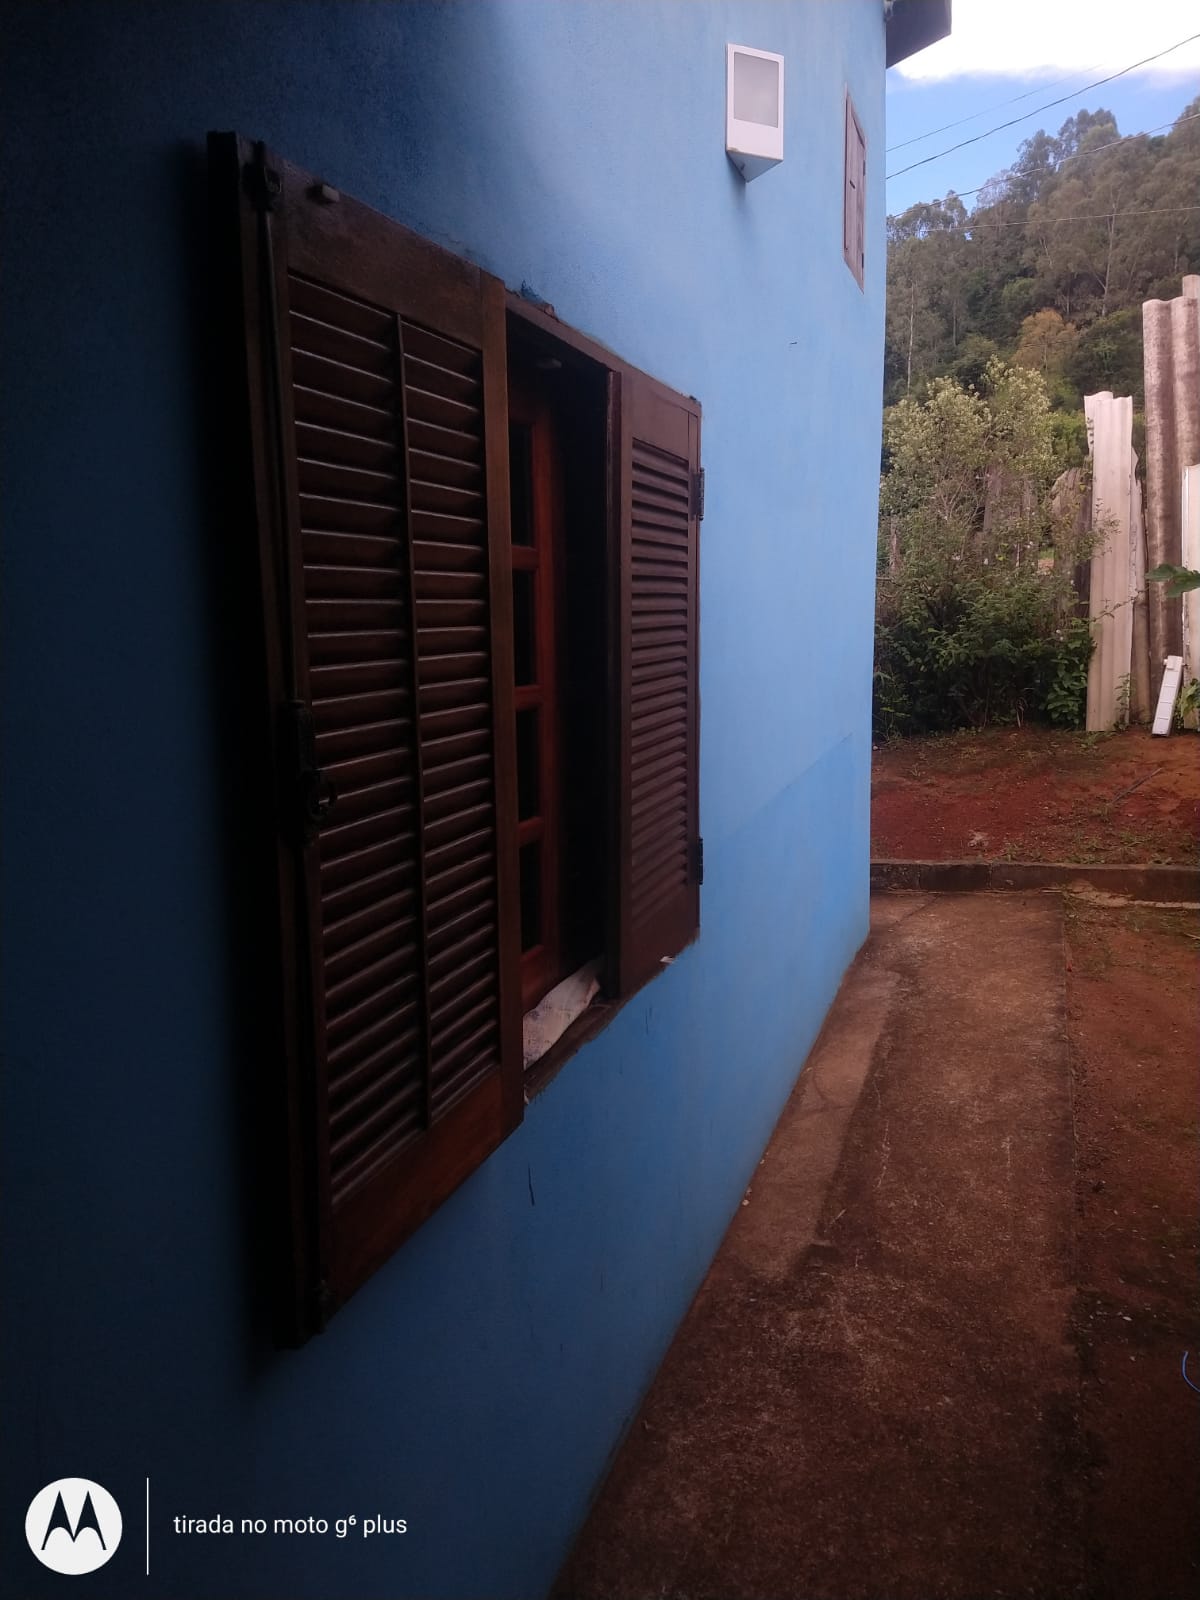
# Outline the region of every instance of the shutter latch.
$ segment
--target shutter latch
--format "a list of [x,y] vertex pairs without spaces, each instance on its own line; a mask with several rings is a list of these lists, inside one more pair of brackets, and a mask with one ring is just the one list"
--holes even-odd
[[705,468],[700,468],[692,476],[692,515],[698,520],[703,520],[705,504]]
[[317,764],[314,726],[310,706],[297,701],[284,705],[284,792],[283,799],[285,814],[292,831],[302,844],[310,843],[335,804],[337,796],[333,783]]
[[273,211],[282,193],[282,182],[279,172],[267,166],[265,147],[260,141],[255,147],[255,159],[244,168],[244,180],[247,192],[255,208],[261,212]]

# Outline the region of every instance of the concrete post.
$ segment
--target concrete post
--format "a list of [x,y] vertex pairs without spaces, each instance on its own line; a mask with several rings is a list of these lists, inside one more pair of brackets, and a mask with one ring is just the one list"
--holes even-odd
[[[1133,502],[1138,493],[1132,446],[1132,399],[1105,392],[1085,397],[1084,404],[1092,459],[1092,526],[1099,542],[1091,561],[1090,608],[1095,646],[1089,667],[1086,721],[1088,731],[1104,731],[1127,719],[1134,687],[1132,673],[1133,602],[1136,591],[1132,579],[1134,518]],[[1122,680],[1127,688],[1122,706]]]
[[[1184,276],[1181,297],[1170,301],[1149,300],[1143,306],[1147,473],[1146,541],[1148,565],[1152,568],[1164,562],[1182,564],[1180,483],[1184,469],[1200,460],[1200,275]],[[1178,601],[1168,600],[1161,585],[1151,585],[1149,597],[1149,642],[1153,676],[1156,680],[1163,660],[1168,654],[1182,654],[1182,609]]]

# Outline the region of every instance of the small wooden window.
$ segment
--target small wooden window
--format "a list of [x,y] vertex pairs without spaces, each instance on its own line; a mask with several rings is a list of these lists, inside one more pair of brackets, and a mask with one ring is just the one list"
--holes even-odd
[[499,281],[234,134],[209,136],[217,224],[229,236],[240,437],[227,460],[246,459],[246,534],[257,542],[265,721],[274,772],[272,858],[278,950],[273,962],[278,1072],[269,1075],[282,1166],[281,1336],[294,1343],[313,1332],[516,1127],[523,1113],[522,1012],[562,977],[600,956],[605,997],[620,1000],[659,971],[698,931],[698,406],[539,314],[515,310]]
[[848,92],[845,100],[843,231],[843,258],[862,289],[865,282],[865,200],[866,178],[866,141]]

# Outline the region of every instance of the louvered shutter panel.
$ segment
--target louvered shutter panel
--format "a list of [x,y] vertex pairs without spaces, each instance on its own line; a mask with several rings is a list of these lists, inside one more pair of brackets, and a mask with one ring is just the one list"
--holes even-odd
[[618,765],[618,984],[624,994],[650,978],[694,936],[699,926],[698,815],[698,530],[696,486],[699,467],[699,407],[630,368],[620,378],[619,760]]
[[270,687],[280,730],[280,877],[292,1125],[291,1154],[298,1321],[318,1326],[520,1121],[522,1102],[516,894],[504,303],[500,282],[246,142],[215,135],[212,154],[240,183],[247,345]]

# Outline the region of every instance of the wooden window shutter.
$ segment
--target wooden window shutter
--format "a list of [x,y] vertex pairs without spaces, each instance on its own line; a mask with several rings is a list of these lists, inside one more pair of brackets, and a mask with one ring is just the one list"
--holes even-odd
[[693,938],[699,927],[698,739],[699,735],[698,622],[699,406],[632,369],[620,374],[618,639],[619,643],[617,858],[618,945],[617,976],[619,991],[626,994],[653,976]]
[[211,136],[215,189],[237,211],[255,497],[279,796],[278,856],[292,1257],[290,1323],[295,1338],[317,1327],[519,1123],[523,1105],[517,928],[504,291],[499,281],[235,135]]
[[865,207],[866,185],[866,157],[865,138],[855,116],[854,121],[856,136],[856,170],[858,178],[856,202],[857,277],[861,289],[865,284]]
[[848,93],[845,98],[843,226],[843,250],[844,258],[860,287],[865,285],[865,209],[866,157],[865,139]]

